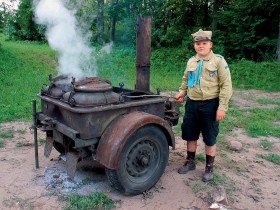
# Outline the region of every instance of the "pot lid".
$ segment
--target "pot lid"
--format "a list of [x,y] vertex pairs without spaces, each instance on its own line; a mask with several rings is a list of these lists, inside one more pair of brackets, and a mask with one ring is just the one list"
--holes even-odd
[[75,81],[73,82],[74,88],[75,91],[86,92],[96,92],[109,91],[113,89],[112,85],[110,81],[106,79],[97,77],[90,77],[82,80],[80,80],[76,82]]

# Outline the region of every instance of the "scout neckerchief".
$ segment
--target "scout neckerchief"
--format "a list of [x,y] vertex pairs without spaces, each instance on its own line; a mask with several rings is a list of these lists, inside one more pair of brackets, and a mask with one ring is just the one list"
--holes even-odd
[[[197,70],[196,81],[196,85],[200,85],[200,79],[202,71],[203,65],[203,59],[204,61],[203,57],[202,60],[201,58],[198,64]],[[188,87],[193,88],[194,86],[195,76],[195,72],[193,71],[189,71],[188,74]]]
[[203,64],[203,59],[200,59],[200,62],[198,64],[197,71],[196,84],[199,85],[200,85],[200,80]]

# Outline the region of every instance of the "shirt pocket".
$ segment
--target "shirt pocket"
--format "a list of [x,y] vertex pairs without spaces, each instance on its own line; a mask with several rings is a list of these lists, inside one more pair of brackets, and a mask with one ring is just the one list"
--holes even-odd
[[218,72],[216,68],[214,67],[209,66],[211,67],[206,67],[205,75],[204,76],[207,81],[216,82],[218,81]]

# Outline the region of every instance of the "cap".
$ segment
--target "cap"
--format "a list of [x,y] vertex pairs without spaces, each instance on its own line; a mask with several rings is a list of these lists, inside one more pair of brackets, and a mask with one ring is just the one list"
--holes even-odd
[[192,35],[193,38],[195,42],[200,41],[211,41],[212,33],[212,31],[203,31],[202,29],[198,29],[200,30],[198,31],[193,34]]

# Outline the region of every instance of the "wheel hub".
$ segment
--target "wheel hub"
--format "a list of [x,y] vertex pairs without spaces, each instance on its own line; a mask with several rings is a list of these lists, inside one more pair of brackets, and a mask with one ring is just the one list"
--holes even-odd
[[145,156],[142,155],[140,158],[140,161],[139,161],[142,166],[147,166],[149,162],[149,158]]
[[131,150],[128,155],[128,159],[126,164],[127,166],[127,171],[131,176],[136,177],[140,177],[146,174],[149,170],[153,170],[153,166],[154,166],[157,155],[154,147],[156,147],[150,141],[146,140],[147,141],[142,141],[135,145]]

